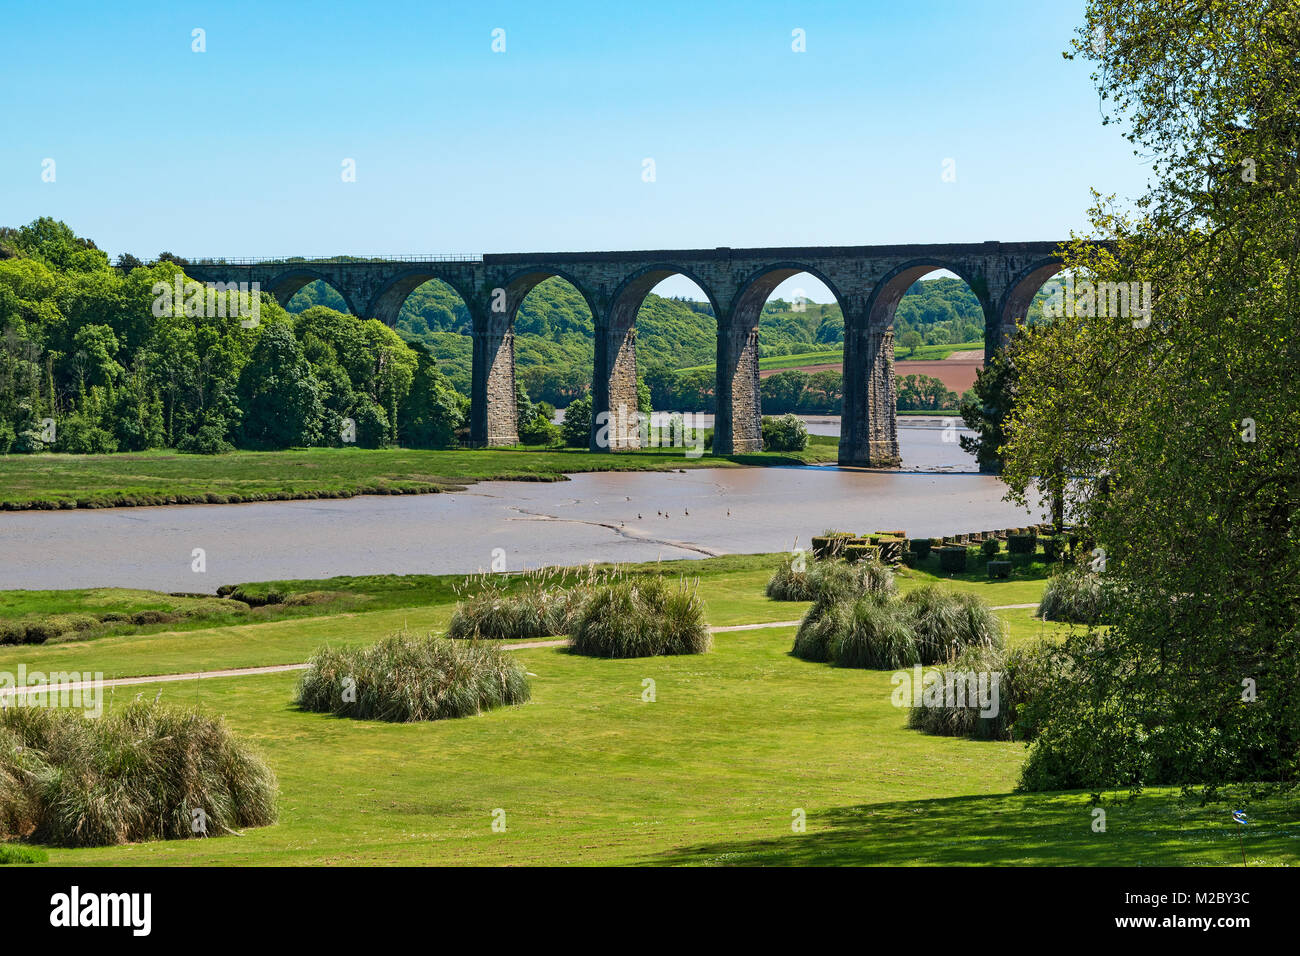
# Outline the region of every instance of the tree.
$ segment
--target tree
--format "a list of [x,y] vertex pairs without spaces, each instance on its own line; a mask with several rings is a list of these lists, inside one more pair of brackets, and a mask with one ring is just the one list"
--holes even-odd
[[1064,680],[1049,682],[1041,733],[1031,749],[1022,782],[1031,789],[1137,787],[1157,783],[1216,786],[1232,781],[1295,781],[1300,761],[1300,415],[1292,379],[1300,361],[1294,318],[1300,309],[1300,191],[1295,187],[1300,138],[1295,109],[1300,97],[1299,23],[1295,4],[1171,4],[1154,0],[1090,0],[1071,55],[1093,59],[1107,122],[1123,119],[1135,149],[1150,159],[1152,189],[1129,209],[1099,195],[1091,212],[1093,235],[1109,244],[1070,243],[1063,260],[1093,295],[1101,282],[1135,282],[1138,302],[1147,282],[1146,308],[1072,310],[1040,328],[1017,358],[1016,397],[1003,449],[1004,477],[1019,502],[1037,501],[1039,476],[1061,467],[1072,479],[1063,486],[1066,509],[1101,549],[1095,559],[1114,601],[1113,624],[1105,634],[1068,641]]
[[467,414],[468,400],[458,395],[445,375],[441,373],[434,358],[426,347],[414,343],[411,348],[417,360],[417,367],[409,390],[399,417],[399,438],[406,446],[420,448],[445,448],[455,445],[457,432],[463,428]]
[[587,393],[572,402],[566,409],[561,425],[562,436],[567,447],[590,448],[593,416],[591,394]]
[[320,398],[320,387],[291,329],[286,323],[261,325],[261,334],[239,379],[239,396],[245,415],[240,431],[241,442],[245,447],[270,449],[312,445],[321,442],[323,408]]
[[908,355],[915,354],[915,350],[923,344],[923,340],[921,334],[914,329],[904,332],[900,339],[900,343],[904,348],[908,349]]
[[998,474],[1002,469],[1001,450],[1007,439],[1006,427],[1015,399],[1017,376],[1016,355],[1025,348],[1030,334],[1028,328],[1021,328],[1013,338],[1011,345],[998,350],[977,373],[976,381],[972,389],[974,400],[963,400],[960,406],[960,414],[966,427],[974,432],[974,436],[960,436],[959,442],[961,449],[974,455],[981,472]]

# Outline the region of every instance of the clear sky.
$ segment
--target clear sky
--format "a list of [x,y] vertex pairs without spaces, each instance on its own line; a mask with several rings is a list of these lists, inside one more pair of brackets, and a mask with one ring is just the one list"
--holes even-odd
[[[0,225],[55,215],[114,255],[250,256],[506,252],[1059,239],[1084,226],[1090,186],[1131,197],[1141,190],[1147,172],[1115,127],[1103,127],[1086,63],[1061,58],[1083,9],[1080,0],[845,0],[841,2],[747,2],[312,3],[243,2],[114,4],[57,1],[7,5],[0,23],[0,48],[10,91],[0,118]],[[694,289],[682,280],[659,290],[674,295]],[[794,30],[803,30],[806,52],[794,52]],[[206,52],[194,52],[194,29],[202,29]],[[504,30],[505,52],[492,50],[496,29]],[[344,161],[355,161],[355,182],[344,181]]]

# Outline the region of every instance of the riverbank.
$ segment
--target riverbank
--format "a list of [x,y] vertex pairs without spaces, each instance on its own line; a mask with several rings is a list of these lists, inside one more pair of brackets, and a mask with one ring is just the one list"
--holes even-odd
[[570,449],[512,448],[431,450],[327,448],[263,452],[240,451],[214,456],[183,454],[170,450],[104,455],[37,454],[0,456],[0,509],[12,511],[212,504],[347,498],[363,495],[408,495],[458,491],[481,481],[566,481],[566,475],[593,472],[666,472],[684,469],[813,464],[836,460],[838,437],[812,436],[805,451],[690,458],[682,448],[650,449],[612,454]]
[[[704,558],[710,555],[768,553],[808,544],[810,536],[827,528],[904,529],[917,538],[1031,524],[1043,518],[1004,501],[1005,487],[995,476],[795,466],[787,467],[714,467],[576,474],[564,482],[484,481],[456,494],[357,497],[336,501],[269,501],[229,507],[189,506],[23,512],[0,515],[0,588],[41,590],[116,586],[212,595],[222,583],[376,574],[463,573],[502,566],[511,571],[546,566]],[[934,431],[935,449],[948,448]]]

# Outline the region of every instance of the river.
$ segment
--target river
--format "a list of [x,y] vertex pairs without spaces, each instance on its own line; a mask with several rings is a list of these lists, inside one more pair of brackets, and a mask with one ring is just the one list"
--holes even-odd
[[[815,467],[710,468],[667,473],[600,473],[576,475],[564,483],[482,482],[460,493],[219,505],[0,513],[0,589],[45,589],[114,586],[211,593],[221,584],[288,578],[314,578],[348,574],[468,572],[491,567],[495,548],[503,549],[507,570],[590,562],[627,562],[784,550],[830,527],[859,531],[900,528],[913,536],[931,536],[1020,525],[1039,518],[1000,500],[1005,489],[996,478],[967,471],[879,471]],[[965,454],[943,438],[943,425],[907,424],[899,430],[905,462],[956,468]],[[192,571],[194,549],[203,549],[206,571]]]

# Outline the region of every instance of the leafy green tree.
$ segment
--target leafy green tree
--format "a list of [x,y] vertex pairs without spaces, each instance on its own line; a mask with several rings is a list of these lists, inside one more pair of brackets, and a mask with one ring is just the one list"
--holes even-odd
[[468,415],[468,400],[457,394],[446,376],[441,373],[431,352],[422,345],[414,344],[410,347],[417,360],[417,368],[399,416],[399,439],[404,446],[422,448],[444,448],[453,446],[457,440],[457,433],[463,429]]
[[562,434],[566,447],[589,448],[591,440],[593,416],[591,394],[587,393],[570,403],[565,412],[561,425]]
[[320,387],[291,328],[287,324],[277,323],[261,326],[261,335],[240,375],[238,390],[245,417],[239,431],[243,447],[269,449],[318,444],[322,438],[321,426],[324,409],[320,397]]
[[963,450],[975,456],[980,472],[997,473],[1003,471],[1001,451],[1007,440],[1007,426],[1016,395],[1018,373],[1016,357],[1026,346],[1030,334],[1028,328],[1022,328],[1014,338],[1011,346],[999,349],[977,373],[972,400],[963,400],[959,411],[966,427],[976,434],[972,436],[960,436],[959,443]]
[[1017,358],[1016,397],[1003,449],[1004,477],[1018,501],[1037,502],[1040,476],[1062,468],[1066,509],[1102,550],[1093,558],[1114,601],[1113,624],[1105,633],[1067,641],[1063,680],[1051,682],[1040,703],[1045,719],[1024,770],[1024,785],[1037,789],[1134,787],[1163,783],[1216,787],[1230,781],[1294,781],[1300,770],[1300,414],[1293,387],[1300,351],[1294,321],[1300,296],[1300,190],[1296,188],[1300,127],[1295,121],[1300,84],[1295,5],[1170,4],[1151,0],[1091,0],[1071,54],[1092,60],[1108,123],[1122,121],[1134,148],[1149,159],[1153,187],[1129,209],[1099,197],[1091,213],[1094,235],[1109,245],[1069,244],[1064,263],[1091,283],[1150,283],[1146,307],[1062,316],[1043,326]]

